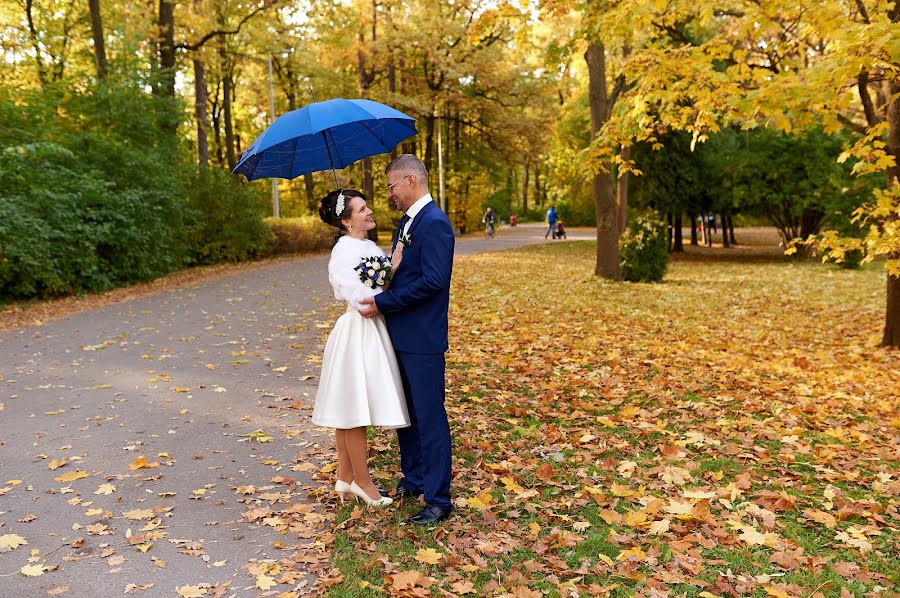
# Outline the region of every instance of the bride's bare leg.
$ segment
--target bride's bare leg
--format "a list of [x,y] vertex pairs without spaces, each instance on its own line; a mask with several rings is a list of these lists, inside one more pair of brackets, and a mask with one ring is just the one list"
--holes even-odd
[[368,496],[374,500],[378,500],[381,496],[378,490],[373,483],[369,474],[367,462],[367,448],[366,427],[358,427],[351,429],[345,430],[345,434],[346,444],[353,470],[353,477],[355,482]]
[[341,429],[335,429],[336,448],[338,461],[338,479],[349,484],[354,480],[353,468],[347,446],[346,437],[347,430]]

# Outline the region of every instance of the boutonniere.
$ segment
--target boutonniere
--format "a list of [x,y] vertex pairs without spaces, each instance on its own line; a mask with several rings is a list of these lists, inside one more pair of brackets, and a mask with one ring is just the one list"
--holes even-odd
[[405,246],[410,246],[412,242],[412,235],[408,234],[402,234],[397,241]]

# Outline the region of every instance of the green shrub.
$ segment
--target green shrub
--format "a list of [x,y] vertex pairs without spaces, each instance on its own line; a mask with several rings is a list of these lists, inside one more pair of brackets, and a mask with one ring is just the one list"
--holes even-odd
[[0,163],[0,212],[5,215],[0,221],[0,296],[10,298],[44,297],[105,290],[118,285],[159,276],[181,265],[178,260],[178,236],[163,216],[170,201],[164,197],[141,193],[133,188],[116,191],[114,183],[103,180],[101,173],[83,167],[74,152],[51,143],[36,143],[4,149]]
[[637,218],[632,222],[627,230],[620,236],[619,243],[620,271],[624,280],[635,282],[657,282],[662,280],[667,270],[668,262],[668,232],[666,224],[653,219]]
[[294,218],[266,218],[265,223],[273,235],[269,248],[269,255],[283,255],[308,253],[330,249],[334,245],[336,229],[324,224],[317,216],[307,216]]
[[194,264],[211,264],[226,261],[239,261],[264,256],[271,241],[271,234],[263,222],[262,216],[266,208],[265,190],[258,186],[241,183],[229,173],[216,169],[205,169],[196,174],[187,191],[187,208],[185,212],[185,227],[186,243],[189,249],[189,263]]
[[265,209],[262,186],[239,184],[232,175],[215,169],[197,173],[190,149],[171,128],[183,111],[175,100],[150,96],[138,85],[125,82],[112,86],[100,85],[88,93],[72,88],[50,86],[46,90],[12,92],[0,88],[0,227],[0,300],[46,297],[99,291],[154,278],[189,265],[241,260],[265,254],[272,235],[261,220]]

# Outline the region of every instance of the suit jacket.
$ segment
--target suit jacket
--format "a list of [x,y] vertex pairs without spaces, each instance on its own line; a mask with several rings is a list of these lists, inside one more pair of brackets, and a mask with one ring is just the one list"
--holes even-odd
[[[413,219],[408,232],[411,238],[411,244],[403,249],[402,261],[394,275],[389,289],[375,297],[375,301],[384,318],[395,350],[408,353],[431,354],[444,353],[448,348],[448,314],[450,285],[455,241],[451,224],[446,215],[432,200]],[[399,229],[393,234],[393,246],[397,243]]]

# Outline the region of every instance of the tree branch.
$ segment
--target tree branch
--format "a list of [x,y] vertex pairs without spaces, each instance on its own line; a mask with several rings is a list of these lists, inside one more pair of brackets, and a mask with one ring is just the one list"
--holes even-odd
[[858,88],[861,101],[863,105],[865,115],[868,126],[873,126],[878,123],[874,107],[868,88],[868,73],[866,70],[862,70],[858,77]]
[[610,95],[608,107],[609,113],[611,114],[616,102],[618,97],[624,89],[626,85],[626,80],[624,74],[619,73],[615,80],[613,89]]
[[862,0],[856,0],[856,5],[863,20],[867,24],[871,23],[870,19],[864,4]]
[[265,2],[260,6],[256,8],[242,18],[234,30],[217,30],[210,32],[205,35],[198,41],[193,44],[186,43],[180,43],[175,46],[176,50],[180,49],[184,50],[195,51],[199,49],[212,39],[216,37],[237,34],[245,23],[258,14],[268,8],[275,6],[278,2],[274,1],[272,2]]
[[839,122],[856,133],[862,135],[866,135],[866,127],[863,126],[847,117],[842,114],[837,114],[837,118]]

